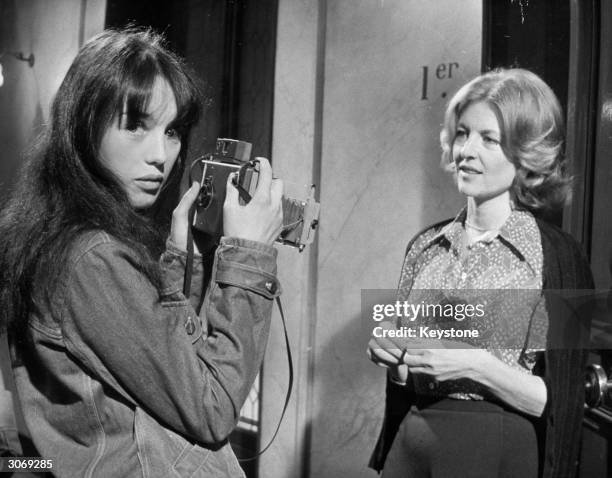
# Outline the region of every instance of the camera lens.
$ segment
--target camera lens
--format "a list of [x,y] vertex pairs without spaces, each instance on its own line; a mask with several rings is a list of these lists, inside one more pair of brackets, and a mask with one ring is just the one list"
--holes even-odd
[[205,209],[211,204],[214,193],[212,181],[212,177],[206,177],[200,191],[198,198],[198,206]]

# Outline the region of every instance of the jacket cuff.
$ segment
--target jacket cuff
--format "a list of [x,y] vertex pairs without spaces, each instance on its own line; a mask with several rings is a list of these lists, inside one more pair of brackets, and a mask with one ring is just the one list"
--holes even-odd
[[[170,294],[182,290],[186,265],[188,256],[187,252],[179,248],[169,239],[166,242],[166,249],[162,254],[159,261],[161,267],[163,271],[163,288],[162,295]],[[194,252],[193,270],[192,277],[192,290],[194,281],[196,281],[203,275],[203,262],[201,253]]]
[[[170,239],[166,239],[166,250],[164,254],[170,254],[182,258],[184,263],[186,260],[188,255],[187,251],[181,249]],[[194,258],[200,258],[203,256],[198,252],[194,251]]]
[[281,294],[281,287],[276,275],[277,269],[276,265],[277,251],[274,247],[255,241],[231,237],[222,237],[216,252],[216,266],[214,279],[217,283],[235,286],[252,291],[269,299],[273,299]]

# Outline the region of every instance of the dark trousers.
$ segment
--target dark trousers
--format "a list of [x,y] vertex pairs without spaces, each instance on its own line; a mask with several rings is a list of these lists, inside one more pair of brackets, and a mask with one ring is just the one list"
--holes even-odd
[[392,478],[536,478],[538,474],[538,455],[536,435],[532,422],[524,416],[487,401],[444,399],[437,401],[414,405],[401,424],[385,463],[382,478]]

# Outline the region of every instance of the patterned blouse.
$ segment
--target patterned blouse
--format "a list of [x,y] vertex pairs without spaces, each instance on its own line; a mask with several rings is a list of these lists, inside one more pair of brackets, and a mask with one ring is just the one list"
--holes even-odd
[[[416,238],[405,259],[399,285],[398,300],[414,304],[441,304],[454,315],[421,314],[411,320],[400,318],[401,326],[416,327],[426,326],[431,330],[449,330],[478,331],[478,337],[448,339],[467,343],[471,346],[485,349],[508,365],[530,374],[535,362],[535,352],[544,349],[548,322],[542,291],[543,256],[540,235],[535,219],[529,212],[513,209],[509,217],[499,230],[486,233],[466,247],[462,247],[466,212],[464,208],[454,220],[439,230],[429,229]],[[461,399],[481,399],[489,395],[484,387],[468,379],[437,382],[427,375],[412,374],[414,389],[420,394],[451,397]],[[471,310],[470,314],[456,312]]]

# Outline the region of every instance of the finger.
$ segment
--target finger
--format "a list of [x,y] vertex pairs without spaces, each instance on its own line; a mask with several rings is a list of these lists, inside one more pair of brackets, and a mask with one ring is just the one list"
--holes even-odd
[[377,364],[383,363],[387,366],[392,365],[398,365],[398,361],[396,357],[388,351],[381,349],[372,349],[372,361]]
[[376,337],[371,340],[371,348],[377,350],[381,349],[391,352],[391,350],[396,350],[400,352],[397,353],[397,357],[401,356],[401,351],[403,347],[399,346],[386,337]]
[[200,188],[198,182],[193,182],[190,188],[186,192],[181,199],[174,211],[177,216],[187,215],[191,207],[197,198],[199,193]]
[[280,204],[281,200],[284,190],[284,184],[282,180],[277,178],[273,178],[271,186],[271,200],[272,204]]
[[390,345],[390,347],[395,348],[402,349],[402,350],[411,346],[410,341],[403,337],[386,337],[386,339]]
[[408,366],[411,372],[414,368],[420,367],[422,368],[426,365],[423,362],[421,357],[411,356],[404,356],[402,363]]
[[372,361],[376,363],[382,361],[386,363],[397,364],[398,360],[390,351],[380,347],[375,339],[370,339],[368,346],[368,356]]
[[370,352],[374,349],[379,347],[377,343],[375,338],[371,338],[368,343],[368,352]]
[[239,204],[239,192],[237,188],[233,183],[233,178],[236,177],[238,173],[235,172],[228,175],[226,185],[226,195],[224,205],[228,205],[232,204],[233,205]]
[[402,363],[407,365],[412,370],[413,367],[429,367],[429,364],[425,357],[420,355],[415,355],[405,354],[403,357]]
[[403,352],[399,349],[390,349],[376,348],[372,348],[372,355],[378,359],[378,360],[382,360],[388,363],[396,365],[400,362],[400,358]]
[[257,188],[253,197],[264,200],[270,200],[270,191],[272,179],[272,170],[269,162],[266,158],[260,157],[254,158],[259,161],[259,172],[258,183]]
[[388,367],[390,365],[388,365],[383,361],[377,357],[368,350],[367,353],[369,360],[373,363],[378,366],[384,367]]
[[375,338],[378,347],[383,348],[387,350],[398,350],[399,352],[396,358],[399,358],[404,349],[412,348],[411,339],[407,340],[406,338],[398,337],[394,337],[384,336]]

